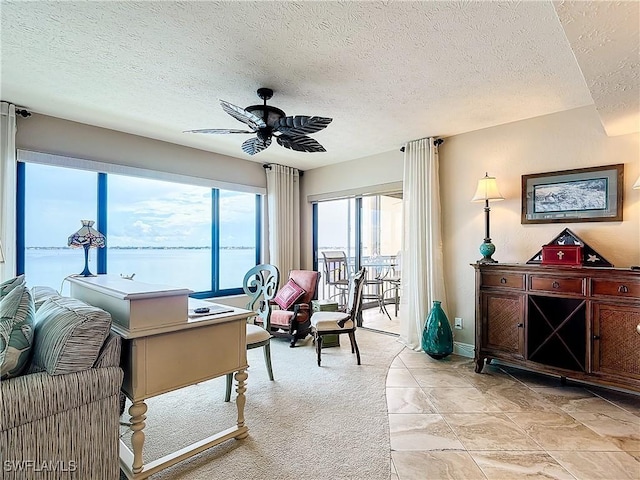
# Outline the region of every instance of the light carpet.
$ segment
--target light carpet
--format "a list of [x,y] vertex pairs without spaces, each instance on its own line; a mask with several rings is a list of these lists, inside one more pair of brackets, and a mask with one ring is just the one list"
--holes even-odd
[[[315,349],[309,337],[292,350],[284,339],[274,338],[271,343],[274,382],[269,381],[261,348],[248,350],[249,376],[247,382],[245,421],[249,429],[249,437],[243,440],[229,440],[152,476],[152,479],[234,480],[293,479],[323,480],[330,479],[390,479],[390,450],[388,417],[385,390],[386,378],[390,364],[403,347],[395,337],[360,329],[356,333],[363,364],[357,365],[346,335],[340,336],[341,346],[322,349],[322,367],[317,367]],[[224,376],[173,392],[149,399],[145,434],[144,461],[152,461],[214,433],[235,425],[237,416],[233,391],[232,402],[224,403]],[[122,428],[123,439],[130,440],[129,429]],[[126,409],[122,420],[128,420]]]

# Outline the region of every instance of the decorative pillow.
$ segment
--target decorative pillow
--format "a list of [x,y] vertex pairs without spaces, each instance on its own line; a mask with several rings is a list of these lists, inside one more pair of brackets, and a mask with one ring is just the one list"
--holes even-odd
[[33,299],[26,285],[22,284],[15,287],[0,300],[0,378],[4,379],[20,375],[27,366],[33,343],[35,309]]
[[51,375],[58,375],[90,369],[95,363],[103,344],[109,333],[112,321],[110,314],[97,307],[91,306],[79,300],[68,297],[51,297],[36,311],[35,326],[35,339],[32,363],[30,371],[45,370]]
[[306,293],[293,279],[289,279],[287,283],[279,290],[274,300],[283,310],[287,310],[302,296]]
[[59,293],[54,289],[50,287],[46,286],[35,286],[31,288],[31,293],[33,297],[36,311],[51,297],[60,297]]
[[0,284],[0,299],[6,295],[16,287],[25,283],[25,275],[21,273],[21,275],[1,283]]

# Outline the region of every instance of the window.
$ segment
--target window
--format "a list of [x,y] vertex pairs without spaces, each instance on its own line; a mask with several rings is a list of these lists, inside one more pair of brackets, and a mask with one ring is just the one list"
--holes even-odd
[[30,286],[46,285],[60,290],[63,279],[82,270],[84,262],[82,252],[67,246],[67,237],[80,228],[82,219],[97,219],[96,227],[107,236],[107,247],[98,254],[91,248],[89,268],[93,273],[109,273],[115,275],[135,275],[135,281],[184,287],[194,290],[194,296],[203,297],[241,293],[244,273],[260,261],[261,199],[260,194],[240,192],[154,179],[110,173],[106,174],[60,166],[31,163],[19,163],[18,214],[18,273],[25,273]]

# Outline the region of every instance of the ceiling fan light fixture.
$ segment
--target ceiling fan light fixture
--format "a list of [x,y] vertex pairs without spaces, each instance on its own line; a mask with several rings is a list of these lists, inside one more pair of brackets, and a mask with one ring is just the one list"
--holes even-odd
[[268,126],[273,128],[274,124],[281,118],[285,117],[286,115],[284,111],[278,108],[266,105],[251,105],[253,106],[246,107],[245,110],[252,113],[257,116],[263,119]]
[[242,150],[251,156],[266,149],[272,143],[272,136],[276,137],[278,144],[288,149],[303,152],[325,152],[325,148],[315,140],[307,135],[322,130],[331,122],[333,118],[313,116],[287,116],[283,110],[266,104],[266,101],[272,97],[273,90],[266,88],[259,88],[256,93],[264,101],[264,105],[253,105],[246,108],[242,108],[220,99],[223,110],[237,120],[248,126],[252,130],[220,129],[206,129],[188,130],[184,133],[229,134],[246,134],[255,133],[256,137],[243,141]]

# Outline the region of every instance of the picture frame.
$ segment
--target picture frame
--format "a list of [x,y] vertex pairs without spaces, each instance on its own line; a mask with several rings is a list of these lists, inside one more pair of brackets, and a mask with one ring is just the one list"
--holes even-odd
[[623,221],[623,184],[624,164],[602,166],[534,174],[522,175],[522,203],[521,224],[565,223],[607,221]]

